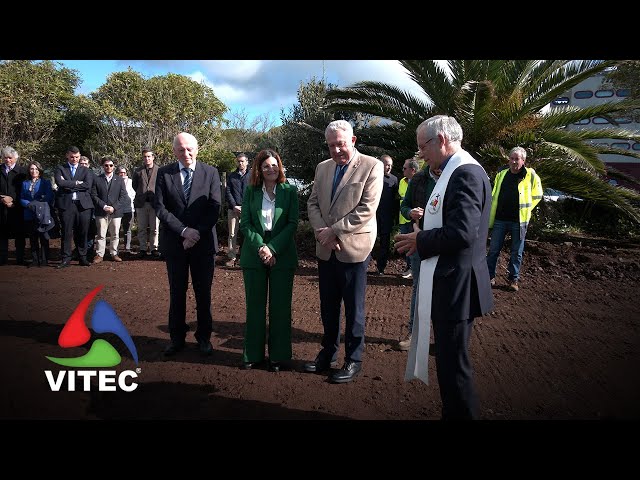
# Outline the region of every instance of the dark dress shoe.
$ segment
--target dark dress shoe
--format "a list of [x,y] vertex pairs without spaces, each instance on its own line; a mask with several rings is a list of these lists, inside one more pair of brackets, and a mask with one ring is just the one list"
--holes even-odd
[[209,340],[199,340],[198,343],[198,348],[201,354],[201,355],[206,356],[212,355],[213,351],[213,348]]
[[328,357],[319,353],[316,359],[312,362],[308,362],[303,365],[303,370],[308,373],[321,373],[326,371],[330,369],[332,363]]
[[165,348],[163,352],[164,356],[172,356],[174,355],[178,352],[184,349],[185,345],[185,343],[183,342],[179,342],[171,341],[167,347]]
[[269,361],[269,368],[268,368],[270,372],[279,372],[282,370],[284,370],[284,366],[282,362],[273,361]]
[[350,382],[358,375],[361,370],[361,362],[347,361],[340,370],[332,374],[329,378],[332,383],[346,383]]
[[261,361],[259,362],[243,362],[241,368],[244,370],[249,370],[254,369],[263,364],[264,362],[265,361]]
[[63,262],[59,264],[56,268],[59,269],[66,268],[70,266],[70,265],[69,261],[63,261]]
[[82,266],[90,266],[91,264],[87,259],[86,257],[81,257],[79,261],[79,264]]

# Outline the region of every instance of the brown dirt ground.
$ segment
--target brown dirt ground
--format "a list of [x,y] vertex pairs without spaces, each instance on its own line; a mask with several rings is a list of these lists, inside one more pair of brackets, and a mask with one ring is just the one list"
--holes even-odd
[[[316,260],[302,259],[295,278],[293,309],[293,370],[274,373],[264,370],[240,371],[245,309],[241,270],[217,265],[213,284],[214,354],[208,358],[200,358],[192,334],[188,334],[189,349],[168,361],[160,354],[167,341],[168,285],[163,261],[126,258],[120,265],[109,261],[87,268],[75,265],[65,270],[17,266],[11,256],[9,265],[0,268],[3,299],[0,314],[0,419],[181,419],[430,420],[440,418],[440,402],[433,357],[430,362],[430,384],[402,381],[407,355],[395,349],[397,341],[405,335],[412,281],[399,277],[404,261],[393,258],[384,277],[368,276],[366,346],[362,374],[350,385],[330,385],[324,376],[302,373],[302,362],[315,358],[321,337]],[[507,251],[502,252],[494,312],[476,321],[470,347],[481,404],[481,419],[640,419],[640,304],[637,297],[640,274],[640,245],[602,240],[572,238],[547,242],[527,240],[520,291],[514,294],[505,289]],[[98,284],[106,285],[98,296],[112,305],[133,337],[140,359],[139,388],[134,392],[50,392],[43,370],[56,368],[44,355],[66,356],[56,344],[60,330],[79,301]],[[115,369],[136,368],[127,350],[113,337],[124,362]],[[190,291],[187,318],[195,318],[195,303]],[[69,351],[69,356],[84,353],[83,347]]]

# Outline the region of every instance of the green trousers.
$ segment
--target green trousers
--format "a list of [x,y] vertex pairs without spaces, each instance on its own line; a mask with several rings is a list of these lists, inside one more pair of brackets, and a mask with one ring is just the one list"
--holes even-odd
[[262,362],[265,357],[266,329],[266,314],[267,294],[269,297],[269,315],[268,354],[271,361],[278,362],[290,360],[292,356],[291,337],[291,310],[294,269],[275,270],[265,267],[258,268],[243,268],[243,276],[245,288],[246,318],[244,337],[243,362]]

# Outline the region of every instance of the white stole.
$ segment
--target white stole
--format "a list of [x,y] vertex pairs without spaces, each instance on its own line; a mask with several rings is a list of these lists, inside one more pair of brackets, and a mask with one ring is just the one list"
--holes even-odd
[[[405,373],[405,382],[417,378],[428,384],[428,366],[430,335],[433,282],[434,271],[440,255],[436,255],[421,261],[419,281],[415,301],[413,328],[411,334],[411,343]],[[452,174],[459,166],[467,164],[479,164],[466,150],[460,149],[449,160],[435,186],[424,210],[424,230],[428,230],[442,227],[442,207],[449,180]]]

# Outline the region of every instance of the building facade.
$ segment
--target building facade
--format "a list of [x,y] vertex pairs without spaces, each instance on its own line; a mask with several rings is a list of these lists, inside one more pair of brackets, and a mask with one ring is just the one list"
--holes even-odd
[[[570,105],[583,108],[608,102],[622,100],[630,95],[630,89],[615,89],[607,80],[607,70],[601,73],[588,78],[578,84],[564,95],[557,98],[551,103],[551,108],[565,108]],[[622,128],[636,133],[640,133],[640,113],[635,115],[619,117],[615,119],[618,125],[611,124],[608,119],[601,117],[594,117],[566,126],[569,130],[584,129]],[[603,162],[612,167],[635,178],[640,179],[640,159],[614,154],[601,154],[600,157]],[[595,145],[615,149],[631,151],[640,154],[640,142],[629,142],[613,139],[602,138],[590,141]],[[639,186],[619,182],[637,190]]]

